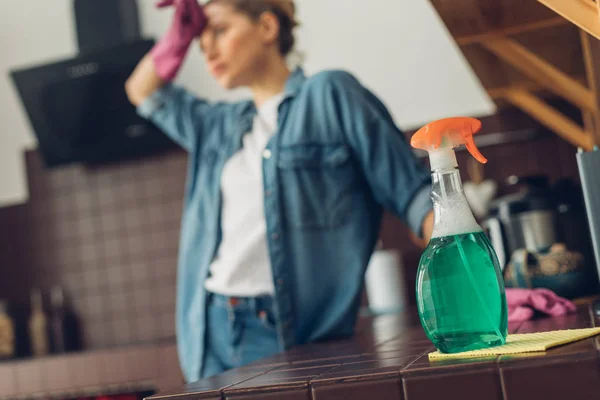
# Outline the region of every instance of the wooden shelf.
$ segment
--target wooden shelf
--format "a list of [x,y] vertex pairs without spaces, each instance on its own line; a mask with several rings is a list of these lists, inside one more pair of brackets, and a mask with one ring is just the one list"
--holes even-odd
[[598,39],[600,39],[600,16],[597,4],[591,0],[537,0],[542,4],[546,6],[569,21]]

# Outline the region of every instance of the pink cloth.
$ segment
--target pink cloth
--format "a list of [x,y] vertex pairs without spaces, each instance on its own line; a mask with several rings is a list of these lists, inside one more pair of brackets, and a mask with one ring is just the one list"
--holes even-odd
[[184,60],[188,50],[193,40],[201,34],[207,23],[207,18],[202,8],[196,0],[162,0],[156,6],[160,8],[174,6],[175,10],[174,19],[170,28],[161,40],[155,45],[151,51],[151,55],[158,75],[166,82],[172,81],[176,76]]
[[529,320],[533,317],[535,311],[542,312],[551,316],[562,316],[576,311],[576,306],[572,302],[557,295],[552,291],[547,289],[512,289],[506,288],[506,295],[508,310],[508,318],[509,322],[517,322]]

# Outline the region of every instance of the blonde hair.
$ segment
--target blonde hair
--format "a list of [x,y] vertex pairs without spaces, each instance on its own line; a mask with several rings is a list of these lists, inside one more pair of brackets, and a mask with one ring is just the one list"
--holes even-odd
[[293,0],[210,0],[205,4],[218,3],[223,3],[231,5],[238,11],[246,15],[252,19],[257,21],[264,12],[271,12],[277,17],[280,27],[279,40],[279,50],[283,57],[288,56],[293,49],[295,44],[294,28],[299,25],[295,18],[296,8]]

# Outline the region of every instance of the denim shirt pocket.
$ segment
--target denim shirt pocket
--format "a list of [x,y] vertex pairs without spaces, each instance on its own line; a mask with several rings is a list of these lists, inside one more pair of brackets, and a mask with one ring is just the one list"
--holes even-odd
[[355,176],[349,149],[343,144],[309,144],[286,146],[281,147],[277,163],[280,176],[280,187],[285,219],[289,227],[303,229],[316,229],[333,228],[343,225],[348,219],[352,205],[352,192]]

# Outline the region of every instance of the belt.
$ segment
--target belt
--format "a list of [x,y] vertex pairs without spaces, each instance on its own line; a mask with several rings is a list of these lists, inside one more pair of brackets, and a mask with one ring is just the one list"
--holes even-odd
[[254,297],[248,297],[228,296],[211,292],[207,292],[207,304],[217,306],[224,307],[230,309],[248,309],[257,311],[261,310],[270,309],[273,307],[274,301],[273,297],[269,295],[265,295]]

